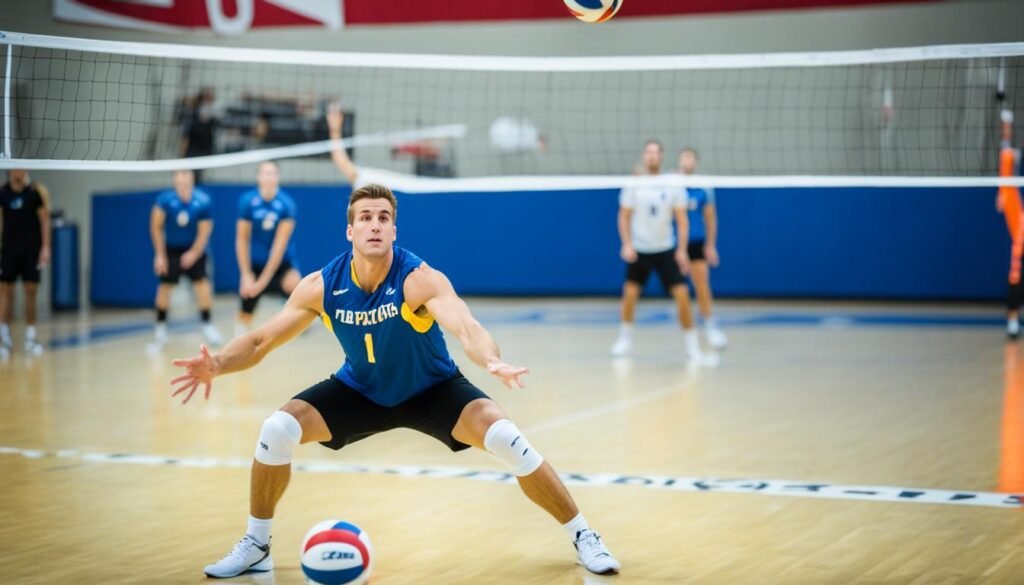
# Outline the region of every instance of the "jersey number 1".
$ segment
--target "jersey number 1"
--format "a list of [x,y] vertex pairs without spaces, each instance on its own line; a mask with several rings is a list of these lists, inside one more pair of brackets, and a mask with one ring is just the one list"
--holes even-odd
[[367,351],[368,361],[369,363],[374,364],[376,363],[373,343],[372,334],[366,333],[364,337],[365,342]]

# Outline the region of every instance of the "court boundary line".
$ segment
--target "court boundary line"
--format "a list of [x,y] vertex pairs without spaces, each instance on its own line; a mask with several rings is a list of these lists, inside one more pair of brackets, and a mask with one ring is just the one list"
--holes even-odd
[[[829,483],[771,479],[733,479],[633,474],[593,473],[560,473],[567,486],[628,486],[688,493],[723,493],[884,502],[937,504],[1012,509],[1024,508],[1024,494],[1012,494],[966,490],[951,490],[886,486],[845,485]],[[88,463],[195,468],[249,468],[252,460],[237,458],[175,457],[126,453],[101,453],[64,450],[51,451],[5,446],[0,446],[0,455],[17,456],[27,459],[53,459],[76,460]],[[466,479],[476,481],[511,484],[515,483],[515,476],[510,473],[442,466],[358,464],[323,461],[293,463],[293,470],[302,472],[371,475],[388,475],[410,478]]]

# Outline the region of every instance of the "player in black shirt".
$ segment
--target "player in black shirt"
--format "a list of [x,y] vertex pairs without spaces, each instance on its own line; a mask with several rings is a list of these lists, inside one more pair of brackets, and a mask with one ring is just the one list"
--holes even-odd
[[0,296],[0,357],[8,357],[13,345],[9,326],[13,304],[14,284],[21,278],[25,295],[26,329],[25,351],[37,355],[42,352],[42,345],[37,342],[36,321],[36,299],[41,270],[50,260],[49,192],[42,184],[32,182],[26,170],[13,169],[8,171],[8,181],[0,189]]

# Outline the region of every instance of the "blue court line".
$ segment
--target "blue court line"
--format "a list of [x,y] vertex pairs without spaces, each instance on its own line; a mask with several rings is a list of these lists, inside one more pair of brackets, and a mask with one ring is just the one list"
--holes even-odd
[[[154,321],[146,320],[93,326],[83,333],[75,333],[61,337],[57,337],[51,340],[48,345],[52,349],[61,349],[80,346],[134,335],[143,332],[153,333]],[[193,329],[198,323],[199,319],[187,319],[172,322],[168,322],[168,331],[182,331]]]
[[[728,328],[778,326],[847,328],[856,327],[993,327],[1005,325],[1005,318],[998,315],[986,316],[974,315],[865,313],[765,313],[756,315],[719,318],[721,325]],[[614,325],[620,321],[617,310],[573,311],[540,309],[514,313],[507,312],[490,314],[486,310],[477,314],[479,319],[489,325],[522,325],[529,324],[553,326],[567,325],[578,326]],[[124,322],[90,327],[87,331],[54,338],[49,344],[50,349],[65,349],[152,332],[154,322],[147,320]],[[640,326],[664,324],[675,321],[675,315],[667,311],[638,313],[636,321]],[[200,321],[193,318],[168,322],[169,331],[185,331],[194,329]]]

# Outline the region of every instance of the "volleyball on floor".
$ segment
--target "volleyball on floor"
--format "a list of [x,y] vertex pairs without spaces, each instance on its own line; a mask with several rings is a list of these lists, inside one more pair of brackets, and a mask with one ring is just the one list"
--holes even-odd
[[570,12],[580,20],[590,23],[598,23],[606,21],[612,18],[620,8],[623,0],[564,0],[564,1]]
[[370,576],[372,561],[372,546],[368,534],[354,524],[340,520],[326,520],[316,524],[307,533],[302,543],[301,565],[308,583],[315,585],[364,585]]

